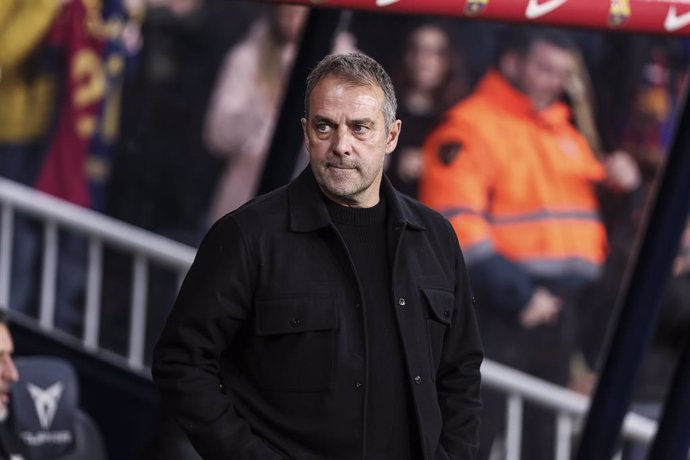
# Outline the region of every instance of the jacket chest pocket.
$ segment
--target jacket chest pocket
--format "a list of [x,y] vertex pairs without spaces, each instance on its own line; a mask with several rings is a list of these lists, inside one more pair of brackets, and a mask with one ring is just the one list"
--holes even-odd
[[275,299],[258,300],[256,304],[255,353],[255,362],[251,364],[256,370],[256,375],[259,385],[266,390],[285,391],[327,391],[331,389],[333,381],[336,333],[338,324],[335,302],[332,297],[305,296]]
[[423,297],[428,307],[429,312],[427,321],[430,355],[433,370],[437,369],[439,365],[443,349],[443,343],[446,331],[451,325],[454,312],[455,296],[453,292],[445,289],[420,287]]

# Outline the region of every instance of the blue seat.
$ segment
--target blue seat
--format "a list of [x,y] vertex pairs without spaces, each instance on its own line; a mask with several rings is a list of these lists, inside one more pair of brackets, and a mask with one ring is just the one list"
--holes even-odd
[[94,421],[85,413],[79,409],[79,387],[76,374],[71,364],[59,358],[43,356],[37,357],[18,357],[15,362],[19,375],[19,381],[14,385],[11,402],[11,418],[15,432],[27,444],[32,460],[107,460],[102,436]]

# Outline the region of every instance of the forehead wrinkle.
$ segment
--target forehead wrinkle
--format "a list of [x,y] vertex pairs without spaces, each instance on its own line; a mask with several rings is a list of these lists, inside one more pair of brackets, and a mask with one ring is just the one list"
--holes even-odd
[[376,102],[372,100],[363,102],[351,101],[347,101],[343,104],[335,104],[330,102],[329,98],[325,98],[312,107],[312,114],[310,118],[315,121],[323,121],[336,123],[342,120],[348,124],[357,122],[374,124],[376,116],[380,113],[383,114]]

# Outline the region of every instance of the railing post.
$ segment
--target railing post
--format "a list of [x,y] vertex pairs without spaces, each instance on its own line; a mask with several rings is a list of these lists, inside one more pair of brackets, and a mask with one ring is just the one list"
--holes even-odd
[[89,241],[87,282],[86,299],[85,325],[84,332],[84,345],[89,349],[94,350],[98,348],[98,342],[100,323],[100,309],[103,263],[103,248],[100,240],[95,237],[91,237]]
[[9,309],[9,304],[11,270],[13,230],[14,213],[12,208],[8,202],[2,200],[2,206],[0,234],[0,308]]
[[507,405],[506,441],[506,460],[520,460],[521,456],[521,442],[522,434],[523,412],[523,401],[521,395],[513,393],[508,396]]
[[58,227],[56,221],[51,219],[45,223],[44,232],[44,247],[42,277],[41,283],[40,322],[41,327],[47,330],[51,330],[54,327],[57,271],[58,245]]
[[137,254],[134,259],[133,265],[132,282],[131,316],[130,321],[129,362],[130,366],[136,369],[141,369],[144,365],[145,339],[146,323],[146,305],[148,285],[148,265],[145,256],[141,254]]
[[572,416],[561,411],[557,416],[555,455],[555,460],[569,460],[571,455],[571,439],[573,428]]

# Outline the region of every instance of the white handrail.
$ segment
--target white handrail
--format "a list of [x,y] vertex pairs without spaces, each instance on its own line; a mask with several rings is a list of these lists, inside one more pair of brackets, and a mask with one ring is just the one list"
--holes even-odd
[[[508,394],[517,394],[531,402],[558,412],[566,412],[575,416],[585,416],[588,410],[590,401],[586,396],[542,380],[520,371],[490,360],[484,360],[481,368],[483,383],[492,388]],[[653,439],[657,429],[657,422],[634,413],[628,413],[624,420],[623,429],[623,435],[629,439],[642,442],[649,442]]]
[[152,260],[186,270],[191,264],[197,250],[188,246],[98,213],[72,204],[0,177],[0,199],[14,208],[32,215],[55,220],[61,226],[91,235],[97,235],[111,245],[138,253],[142,253]]
[[0,255],[0,300],[3,306],[7,305],[9,297],[11,239],[21,235],[13,235],[12,223],[17,212],[37,217],[44,222],[44,247],[41,283],[39,317],[41,327],[49,332],[54,329],[58,251],[58,232],[64,228],[85,236],[88,242],[88,269],[85,282],[86,308],[82,345],[88,350],[99,352],[98,339],[100,324],[100,300],[103,271],[103,246],[108,246],[124,250],[133,257],[132,293],[130,306],[129,345],[126,362],[132,370],[141,371],[145,365],[145,357],[148,279],[149,268],[155,263],[166,269],[172,269],[179,279],[186,273],[196,254],[196,249],[134,226],[58,199],[25,186],[0,178],[0,206],[2,214],[2,232],[0,242],[4,253]]

